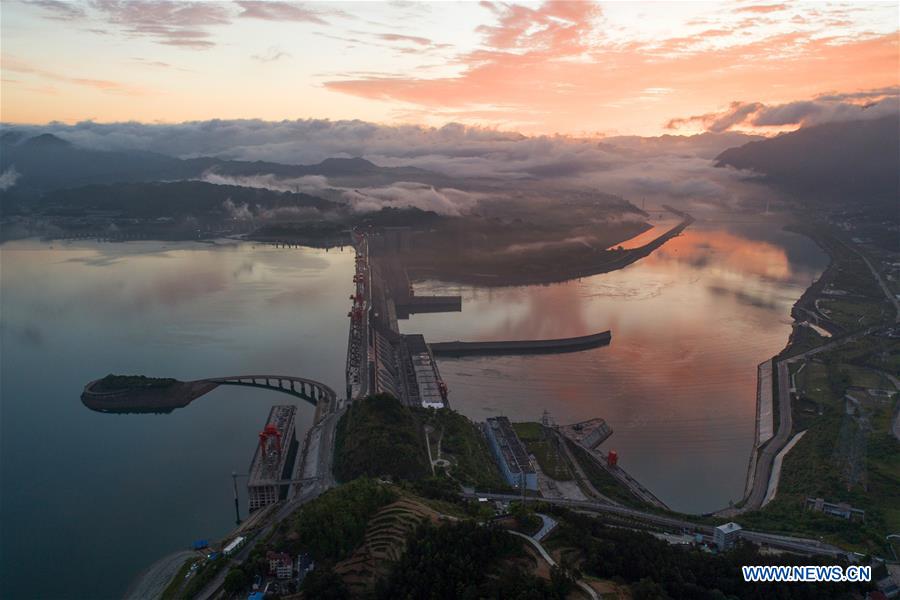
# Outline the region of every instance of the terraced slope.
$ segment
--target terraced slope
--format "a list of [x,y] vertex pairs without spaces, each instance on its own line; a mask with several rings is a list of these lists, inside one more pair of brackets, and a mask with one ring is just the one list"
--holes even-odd
[[384,507],[369,521],[364,541],[349,558],[338,563],[333,570],[341,576],[348,588],[355,594],[371,590],[376,582],[387,574],[392,564],[396,563],[404,553],[407,539],[414,530],[423,522],[427,520],[436,523],[446,518],[431,508],[409,498],[403,498]]

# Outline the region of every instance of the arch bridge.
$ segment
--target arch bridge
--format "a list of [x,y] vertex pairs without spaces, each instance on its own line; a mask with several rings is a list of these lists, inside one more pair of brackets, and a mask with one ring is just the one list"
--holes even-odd
[[188,381],[171,380],[173,384],[157,388],[135,387],[110,390],[98,389],[101,380],[92,381],[86,385],[81,396],[82,401],[88,408],[102,412],[120,413],[151,412],[167,412],[184,407],[222,385],[241,386],[272,390],[294,396],[316,407],[316,422],[337,409],[338,403],[336,394],[332,388],[318,381],[299,377],[283,375],[236,375]]
[[239,375],[233,376],[211,378],[200,380],[204,383],[213,384],[209,391],[220,385],[228,385],[260,388],[285,393],[304,400],[318,407],[321,403],[333,406],[336,399],[336,394],[328,385],[312,380],[293,376],[277,375]]

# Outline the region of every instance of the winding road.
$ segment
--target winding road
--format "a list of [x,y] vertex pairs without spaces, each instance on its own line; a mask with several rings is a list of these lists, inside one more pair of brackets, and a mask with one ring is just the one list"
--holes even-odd
[[[563,499],[551,499],[543,498],[536,501],[541,503],[558,505],[581,511],[613,514],[633,519],[642,522],[678,530],[684,530],[701,533],[709,536],[713,536],[713,526],[694,523],[686,520],[654,513],[650,513],[631,508],[594,502]],[[742,538],[758,543],[764,543],[775,547],[810,555],[845,556],[846,551],[838,547],[816,540],[743,530]],[[468,498],[484,498],[509,502],[520,501],[522,497],[518,495],[477,492],[471,494],[465,493],[460,496]]]
[[[510,530],[508,532],[526,540],[551,567],[557,566],[557,564],[547,551],[543,547],[538,540],[532,537],[516,531]],[[593,600],[600,600],[595,590],[582,580],[576,580],[576,584]]]

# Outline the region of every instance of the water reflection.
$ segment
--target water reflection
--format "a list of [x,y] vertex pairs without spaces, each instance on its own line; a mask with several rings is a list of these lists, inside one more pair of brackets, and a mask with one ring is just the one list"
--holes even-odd
[[407,331],[421,331],[432,341],[543,338],[582,335],[611,328],[613,335],[611,346],[577,354],[544,356],[441,360],[441,369],[450,388],[453,407],[477,419],[501,412],[517,419],[538,419],[546,408],[561,423],[601,416],[609,421],[617,433],[606,444],[619,450],[621,463],[675,509],[698,512],[716,509],[741,496],[754,431],[756,364],[782,349],[790,332],[790,306],[826,264],[826,257],[808,240],[771,226],[697,224],[649,257],[620,271],[555,285],[489,289],[453,286],[430,281],[420,286],[423,292],[462,294],[463,314],[416,315],[401,327]]
[[[256,371],[307,375],[342,390],[347,321],[346,310],[354,263],[352,252],[228,244],[47,244],[25,240],[2,245],[0,300],[0,476],[3,482],[0,596],[72,597],[87,589],[96,597],[120,596],[131,577],[159,556],[188,544],[193,538],[221,536],[231,525],[230,472],[248,465],[257,431],[269,405],[286,401],[273,393],[240,389],[221,390],[171,415],[107,415],[85,410],[77,397],[84,382],[109,372],[172,376],[183,379]],[[652,255],[621,271],[555,285],[489,289],[428,283],[419,288],[463,295],[463,313],[417,315],[401,326],[407,331],[423,332],[430,341],[574,336],[611,328],[612,345],[578,354],[441,361],[454,407],[477,420],[500,411],[516,419],[538,419],[545,407],[561,422],[604,416],[617,431],[608,443],[620,451],[621,463],[674,508],[698,512],[718,508],[740,495],[753,434],[756,364],[783,348],[789,332],[789,307],[825,264],[825,257],[807,240],[769,225],[696,225]],[[53,578],[43,577],[40,556],[65,556]],[[308,426],[312,409],[300,405],[298,429]]]
[[[284,395],[246,389],[223,389],[169,415],[109,415],[86,410],[78,399],[83,383],[109,372],[173,376],[184,380],[240,372],[282,372],[313,377],[341,390],[346,336],[346,297],[353,271],[353,252],[276,248],[243,244],[81,243],[52,245],[25,240],[1,246],[0,339],[0,476],[3,480],[0,597],[121,597],[131,577],[162,555],[188,545],[194,538],[222,536],[233,524],[230,472],[246,470],[269,405],[295,401]],[[298,404],[298,436],[311,424],[312,407]],[[62,556],[50,578],[44,576],[43,557]]]

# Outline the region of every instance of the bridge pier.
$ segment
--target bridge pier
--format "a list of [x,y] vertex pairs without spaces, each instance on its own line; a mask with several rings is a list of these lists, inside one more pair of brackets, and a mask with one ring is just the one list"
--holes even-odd
[[317,406],[327,401],[330,407],[331,398],[335,393],[323,384],[299,378],[278,375],[266,376],[259,376],[238,376],[215,378],[200,381],[212,383],[216,385],[238,385],[268,389],[290,394]]

